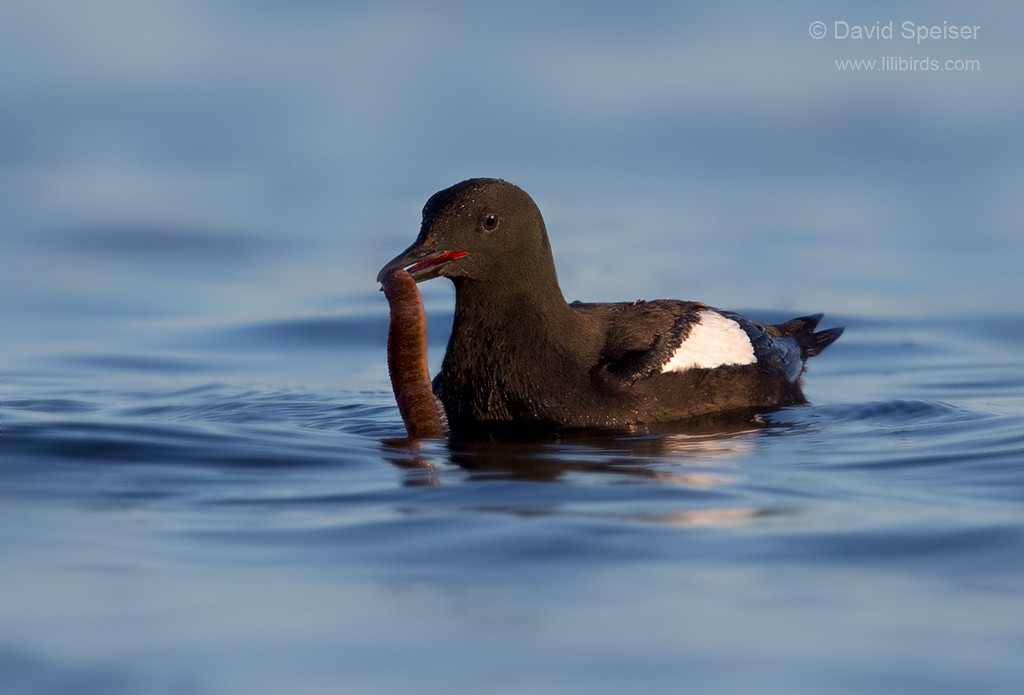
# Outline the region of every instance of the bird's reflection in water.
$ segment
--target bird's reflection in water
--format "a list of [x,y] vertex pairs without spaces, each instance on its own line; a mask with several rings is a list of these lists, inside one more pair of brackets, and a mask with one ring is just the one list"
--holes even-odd
[[[711,421],[619,431],[572,430],[504,427],[478,431],[447,440],[418,441],[392,440],[384,442],[384,457],[407,474],[403,483],[408,486],[455,484],[500,480],[531,482],[592,482],[587,479],[600,477],[605,484],[655,483],[698,490],[721,488],[740,481],[740,476],[730,472],[737,460],[754,453],[758,432],[768,425],[760,416],[750,414],[728,418],[719,417]],[[748,507],[728,507],[633,513],[550,510],[563,516],[614,518],[682,526],[742,526],[750,520],[771,512]]]

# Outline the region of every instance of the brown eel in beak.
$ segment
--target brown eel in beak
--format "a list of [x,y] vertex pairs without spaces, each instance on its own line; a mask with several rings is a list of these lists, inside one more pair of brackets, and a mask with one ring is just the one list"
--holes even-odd
[[423,304],[414,278],[400,266],[381,275],[382,288],[390,306],[390,323],[388,337],[388,368],[397,404],[410,439],[444,438],[447,434],[447,422],[441,405],[433,393],[428,367],[426,322]]

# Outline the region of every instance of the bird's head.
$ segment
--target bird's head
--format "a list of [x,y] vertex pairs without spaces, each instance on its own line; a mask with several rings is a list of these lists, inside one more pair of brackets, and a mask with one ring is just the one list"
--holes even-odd
[[379,282],[387,272],[404,267],[417,282],[442,276],[451,278],[458,285],[461,279],[511,286],[532,282],[550,275],[554,280],[554,265],[543,219],[534,201],[521,189],[501,179],[476,178],[464,181],[431,196],[423,208],[421,228],[416,241],[405,251],[385,265],[378,276]]

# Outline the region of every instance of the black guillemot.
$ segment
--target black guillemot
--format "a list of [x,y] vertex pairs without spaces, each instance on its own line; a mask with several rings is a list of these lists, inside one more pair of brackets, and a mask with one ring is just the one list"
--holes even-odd
[[521,189],[500,179],[469,179],[433,195],[423,208],[421,229],[414,244],[382,268],[378,281],[397,268],[405,268],[416,282],[442,276],[452,279],[457,292],[453,327],[441,369],[432,386],[454,431],[498,423],[532,423],[571,427],[617,428],[687,420],[730,411],[761,411],[806,402],[799,382],[808,358],[821,352],[841,335],[843,327],[814,332],[822,314],[802,317],[777,325],[764,324],[698,302],[665,300],[612,303],[567,303],[561,293],[543,217],[533,200]]

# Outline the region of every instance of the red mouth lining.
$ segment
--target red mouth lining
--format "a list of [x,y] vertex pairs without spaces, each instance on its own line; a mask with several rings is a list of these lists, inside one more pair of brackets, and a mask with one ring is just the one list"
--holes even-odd
[[413,273],[431,266],[444,263],[455,260],[464,256],[468,255],[468,252],[457,251],[455,252],[446,252],[436,257],[418,262],[407,269],[407,272]]

